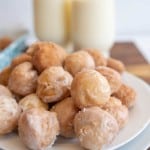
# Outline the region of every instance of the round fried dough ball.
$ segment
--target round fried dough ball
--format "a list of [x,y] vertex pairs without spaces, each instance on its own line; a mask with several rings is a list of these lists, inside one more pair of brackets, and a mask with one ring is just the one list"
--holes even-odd
[[103,109],[109,113],[113,116],[114,116],[114,117],[117,121],[120,129],[122,128],[127,124],[129,115],[128,108],[124,105],[122,105],[121,101],[118,99],[114,97],[111,97],[109,101],[109,102],[106,103],[103,107]]
[[30,46],[26,51],[26,52],[28,55],[33,56],[34,52],[36,52],[39,48],[40,50],[40,44],[41,46],[43,42],[39,41],[37,42],[35,42],[31,45]]
[[2,95],[12,97],[12,94],[10,90],[6,87],[2,85],[0,85],[0,97]]
[[18,56],[12,60],[11,67],[13,68],[20,64],[24,62],[31,62],[32,58],[31,56],[25,53],[22,54]]
[[56,139],[56,137],[59,133],[59,124],[57,118],[56,113],[50,112],[43,109],[40,109],[34,108],[32,109],[28,109],[28,110],[23,112],[20,117],[18,127],[19,125],[18,131],[19,129],[19,135],[24,144],[30,149],[33,150],[44,150],[51,147],[54,143]]
[[95,68],[95,64],[93,59],[87,52],[83,51],[79,51],[74,53],[73,53],[66,57],[64,65],[64,68],[74,76],[75,76],[75,74],[79,72],[85,68],[92,69],[93,69]]
[[19,105],[23,111],[27,110],[28,109],[35,108],[39,108],[43,109],[48,110],[48,104],[47,104],[40,100],[36,94],[32,94],[28,95],[23,98],[19,101]]
[[17,126],[20,113],[21,112],[19,107],[15,100],[16,99],[11,98],[13,97],[1,95],[0,98],[0,135],[3,135],[11,132],[15,129],[16,129]]
[[31,93],[34,93],[36,89],[37,81],[37,76],[38,78],[37,71],[33,69],[33,65],[29,62],[25,62],[15,67],[11,74],[9,78],[9,81],[8,86],[10,90],[11,90],[15,93],[20,95],[25,96]]
[[105,144],[108,144],[114,139],[118,132],[119,128],[117,122],[114,117],[107,112],[98,107],[88,107],[90,108],[85,108],[76,115],[74,120],[74,124],[75,132],[77,136],[79,139],[81,146],[90,150],[98,150],[102,149]]
[[88,69],[87,69],[78,73],[73,80],[71,87],[71,93],[72,97],[75,102],[76,105],[80,108],[81,108],[98,105],[99,106],[105,103],[109,100],[111,92],[109,84],[105,77],[103,76],[98,72],[94,70]]
[[122,84],[118,91],[113,94],[113,96],[114,96],[121,100],[122,104],[127,106],[128,108],[133,107],[136,101],[136,94],[135,90],[131,87],[125,84]]
[[36,51],[35,49],[33,53],[33,57],[32,61],[36,69],[40,72],[41,72],[47,68],[51,66],[62,66],[63,64],[64,59],[66,58],[67,54],[64,49],[56,44],[49,42],[40,42],[36,47],[35,45]]
[[100,50],[96,49],[83,49],[86,51],[92,56],[95,62],[95,66],[106,66],[107,64],[107,59],[101,54]]
[[12,71],[12,68],[11,67],[7,67],[1,71],[0,74],[0,84],[7,86],[8,84],[9,77]]
[[111,89],[111,93],[113,93],[117,91],[120,87],[122,83],[121,79],[121,75],[116,71],[110,68],[104,66],[100,66],[96,68],[97,71],[101,73],[105,78],[106,76],[106,78],[108,81]]
[[119,72],[119,73],[123,73],[125,71],[125,67],[123,63],[120,61],[112,58],[108,58],[107,61],[107,66]]
[[60,135],[61,135],[68,138],[70,137],[74,137],[75,136],[74,132],[73,121],[75,116],[78,111],[78,109],[75,105],[74,102],[70,96],[69,98],[67,98],[58,103],[52,107],[51,111],[53,111],[57,113],[58,120],[60,125]]
[[48,68],[42,72],[38,79],[37,94],[40,99],[47,103],[49,103],[61,100],[70,95],[70,90],[71,84],[73,79],[71,75],[61,67],[50,67]]

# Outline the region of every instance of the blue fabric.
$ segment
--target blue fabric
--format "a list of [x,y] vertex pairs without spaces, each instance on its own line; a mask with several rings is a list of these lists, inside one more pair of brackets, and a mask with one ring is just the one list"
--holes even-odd
[[9,45],[11,46],[9,46],[1,52],[0,53],[0,70],[1,70],[10,64],[12,59],[23,52],[24,49],[25,51],[26,46],[25,42],[28,36],[26,35],[28,34],[24,35],[19,38],[11,44]]

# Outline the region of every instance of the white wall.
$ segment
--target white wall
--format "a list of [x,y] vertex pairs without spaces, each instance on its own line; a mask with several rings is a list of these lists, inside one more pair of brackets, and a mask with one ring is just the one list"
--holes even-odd
[[117,10],[117,33],[120,34],[149,34],[150,36],[150,0],[116,0]]
[[23,29],[32,29],[32,0],[0,0],[0,32],[3,32],[5,30],[10,30],[14,29],[16,30],[20,28]]
[[[117,31],[117,35],[131,35],[135,34],[137,35],[146,34],[150,35],[150,0],[116,0],[116,7]],[[0,0],[0,32],[5,29],[22,28],[27,28],[32,29],[32,0]]]

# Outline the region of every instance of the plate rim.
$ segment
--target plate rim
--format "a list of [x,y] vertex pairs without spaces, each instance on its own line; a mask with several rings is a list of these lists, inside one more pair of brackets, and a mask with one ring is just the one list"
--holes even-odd
[[[146,126],[147,128],[149,124],[150,126],[150,118],[149,116],[149,120],[142,126],[140,130],[127,140],[117,145],[107,149],[108,150],[112,150],[117,149],[125,145],[136,138],[139,134],[140,136],[140,132],[141,134],[146,128]],[[142,79],[128,72],[124,72],[123,75],[123,79],[125,75],[126,76],[128,76],[124,78],[128,78],[128,77],[133,79],[133,77],[135,81],[136,80],[146,88],[147,88],[150,93],[150,88],[148,84]]]
[[[132,136],[126,140],[122,142],[119,142],[121,143],[115,145],[111,147],[110,148],[108,144],[108,148],[106,145],[106,149],[105,148],[104,146],[104,148],[105,150],[112,150],[120,148],[125,145],[129,143],[131,141],[132,143],[132,139],[133,140],[141,133],[146,129],[146,126],[147,128],[149,124],[150,126],[150,116],[149,119],[145,122],[141,128],[142,129],[137,130],[139,131],[137,132]],[[123,79],[128,78],[130,78],[130,80],[135,80],[141,85],[142,83],[142,87],[144,86],[148,91],[150,94],[150,86],[144,81],[138,77],[130,73],[126,72],[125,72],[122,74],[123,78]],[[0,150],[2,148],[4,150],[9,150],[4,147],[6,146],[0,146]],[[59,144],[55,143],[57,144],[55,145],[61,145]],[[53,146],[52,150],[54,148]]]

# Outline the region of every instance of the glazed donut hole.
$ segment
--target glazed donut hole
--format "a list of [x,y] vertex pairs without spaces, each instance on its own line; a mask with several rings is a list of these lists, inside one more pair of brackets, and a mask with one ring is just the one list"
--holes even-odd
[[25,111],[29,109],[36,108],[48,110],[48,104],[47,104],[40,100],[36,94],[30,94],[26,96],[19,101],[19,105],[22,110]]
[[102,149],[104,145],[109,144],[116,136],[119,130],[118,124],[114,117],[112,115],[98,107],[88,107],[90,108],[85,108],[83,109],[75,116],[74,123],[75,132],[77,136],[79,139],[81,146],[87,149],[94,150],[98,150]]
[[8,82],[11,72],[12,72],[12,68],[10,66],[5,68],[0,72],[0,84],[4,85],[5,86],[9,85],[8,84]]
[[69,96],[70,95],[70,91],[71,85],[73,79],[69,72],[65,71],[62,67],[56,66],[58,67],[54,66],[48,68],[41,73],[38,79],[37,91],[36,92],[38,96],[43,102],[50,103],[54,102],[59,101]]
[[0,85],[0,97],[2,95],[6,96],[13,97],[13,96],[10,90],[6,87],[2,85]]
[[90,54],[94,60],[95,64],[95,66],[106,66],[107,64],[107,59],[101,54],[100,50],[96,49],[82,49],[84,50]]
[[116,71],[110,68],[103,66],[98,66],[97,68],[96,66],[96,71],[97,71],[103,75],[108,81],[111,89],[111,93],[113,93],[117,91],[118,91],[118,90],[120,87],[122,83],[121,79],[121,75]]
[[136,94],[135,90],[131,87],[123,83],[117,92],[113,93],[113,96],[116,97],[121,100],[122,104],[128,107],[129,108],[133,107],[136,101]]
[[25,96],[31,93],[34,93],[36,89],[37,83],[37,79],[38,75],[36,70],[34,70],[33,65],[29,62],[25,62],[15,67],[11,73],[9,78],[8,85],[9,89],[15,93],[22,96]]
[[107,66],[119,72],[119,73],[123,73],[125,70],[125,65],[120,61],[113,58],[108,58],[107,61]]
[[18,105],[15,100],[15,99],[12,98],[12,97],[4,95],[0,95],[0,135],[8,134],[9,133],[16,129],[17,126],[20,113],[20,109]]
[[74,76],[79,72],[86,68],[89,69],[93,69],[95,68],[95,64],[93,59],[87,52],[83,51],[79,51],[74,53],[73,53],[67,56],[64,63],[64,68]]
[[20,64],[24,62],[31,62],[32,58],[31,56],[25,53],[22,54],[18,56],[12,60],[11,67],[13,68]]
[[115,120],[116,119],[119,126],[119,129],[122,129],[127,124],[129,116],[129,112],[127,107],[124,105],[122,105],[121,101],[118,99],[114,97],[110,97],[110,98],[109,102],[105,104],[102,108],[113,116],[114,116]]
[[[67,54],[65,50],[61,47],[54,43],[48,42],[40,42],[42,43],[38,43],[37,47],[35,44],[35,48],[36,50],[33,50],[32,62],[36,69],[40,72],[44,71],[47,68],[53,66],[62,66],[65,58],[66,58]],[[34,49],[34,45],[33,48]]]
[[78,109],[75,105],[74,102],[71,97],[69,97],[65,99],[53,106],[51,110],[52,111],[56,112],[60,126],[60,135],[66,137],[66,138],[70,138],[75,137],[73,122],[75,116],[79,110]]
[[29,47],[26,51],[27,54],[31,56],[33,56],[34,52],[36,52],[39,48],[40,50],[40,44],[41,46],[43,42],[37,41],[39,42],[36,42],[29,46]]
[[71,95],[73,99],[74,100],[77,107],[82,108],[92,106],[100,106],[104,104],[108,101],[109,101],[110,95],[111,95],[111,91],[110,86],[106,78],[103,76],[98,72],[94,70],[90,69],[85,69],[77,74],[73,80],[71,87]]
[[32,109],[28,109],[28,110],[23,112],[20,117],[19,120],[18,126],[19,135],[22,141],[29,149],[36,150],[43,150],[51,147],[54,143],[58,134],[59,134],[59,124],[57,118],[56,113],[47,111],[43,109],[34,108]]

